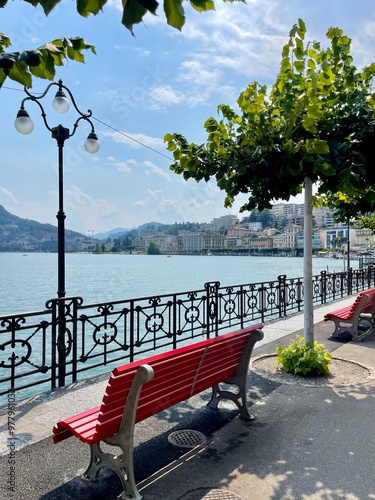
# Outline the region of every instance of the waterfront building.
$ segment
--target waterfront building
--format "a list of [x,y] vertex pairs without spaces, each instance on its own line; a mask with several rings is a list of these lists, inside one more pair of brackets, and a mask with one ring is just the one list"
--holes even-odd
[[299,225],[294,224],[290,224],[285,227],[285,244],[286,248],[296,248],[297,244],[297,238],[299,233],[303,232],[303,227]]
[[273,247],[273,241],[272,237],[270,237],[263,235],[263,237],[262,235],[255,237],[251,237],[248,241],[248,248],[254,250],[269,249]]
[[249,237],[252,232],[250,228],[245,227],[242,225],[234,225],[236,226],[232,226],[228,227],[226,236],[229,238],[233,237],[238,238]]
[[161,232],[156,234],[150,235],[145,237],[145,246],[146,250],[151,242],[158,246],[161,253],[167,253],[165,254],[174,253],[177,251],[177,237],[173,235],[169,235]]
[[187,254],[194,254],[201,253],[216,249],[224,248],[225,236],[219,233],[214,232],[192,231],[180,231],[177,239],[177,243],[178,253]]
[[226,215],[221,217],[213,219],[211,225],[213,231],[218,231],[222,228],[227,228],[236,224],[239,222],[237,215]]
[[343,225],[337,225],[326,230],[325,235],[325,241],[324,248],[336,248],[341,240],[345,243],[348,238],[348,227]]
[[278,221],[285,219],[288,223],[292,223],[296,225],[299,225],[303,227],[304,209],[304,204],[288,203],[279,203],[272,205],[272,212],[275,217]]
[[244,246],[245,246],[244,243],[243,239],[235,236],[227,236],[225,239],[225,244],[224,242],[225,248],[240,248]]
[[[312,248],[324,248],[324,230],[314,230],[312,233]],[[304,248],[304,232],[302,231],[297,234],[297,248]]]
[[286,248],[286,242],[285,233],[281,233],[279,234],[275,234],[272,238],[272,244],[273,248]]
[[[263,227],[262,222],[258,221],[253,221],[255,222],[246,222],[242,223],[241,221],[240,225],[241,227],[246,228],[253,232],[258,232],[262,231]],[[237,227],[236,225],[235,227]]]
[[335,224],[334,219],[334,211],[326,207],[323,207],[319,208],[313,208],[313,213],[314,223],[315,227],[322,228],[329,228],[334,227]]
[[353,244],[351,240],[352,249],[356,248],[356,250],[361,252],[365,251],[369,249],[375,249],[375,236],[370,229],[365,229],[355,228],[349,232],[355,234],[355,241]]

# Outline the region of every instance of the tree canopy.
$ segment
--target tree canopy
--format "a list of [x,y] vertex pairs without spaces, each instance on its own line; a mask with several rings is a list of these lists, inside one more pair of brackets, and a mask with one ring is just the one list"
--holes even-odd
[[[29,88],[32,86],[33,77],[53,80],[56,66],[63,66],[65,58],[80,62],[84,62],[83,50],[90,50],[95,54],[95,47],[78,37],[57,39],[36,49],[32,49],[21,52],[5,52],[11,45],[11,41],[5,34],[0,32],[0,89],[6,78],[16,81]],[[134,35],[134,25],[142,22],[144,17],[148,12],[156,16],[159,4],[156,0],[123,0],[122,24]],[[185,11],[181,0],[163,0],[163,7],[166,18],[167,24],[174,28],[181,30],[185,23]],[[76,0],[77,13],[84,18],[101,13],[108,0]],[[34,7],[41,6],[46,16],[59,4],[60,0],[23,0]],[[191,7],[199,12],[206,12],[215,9],[214,0],[187,0]],[[5,8],[9,0],[0,0],[0,8]],[[242,1],[246,0],[222,0],[227,2]]]
[[237,194],[244,193],[248,195],[248,201],[241,206],[241,211],[269,208],[272,201],[286,200],[302,191],[306,177],[318,185],[318,194],[331,198],[334,193],[343,193],[357,203],[355,210],[361,205],[372,206],[375,200],[375,181],[374,120],[375,98],[371,81],[375,74],[375,62],[360,71],[354,65],[350,50],[351,40],[338,28],[330,28],[326,35],[331,45],[323,49],[319,41],[305,42],[306,26],[300,18],[289,34],[289,40],[282,50],[280,71],[272,88],[253,82],[237,98],[239,113],[224,103],[218,106],[220,121],[213,117],[208,118],[204,125],[208,136],[204,144],[191,143],[180,133],[166,134],[167,149],[173,152],[175,162],[170,166],[171,170],[187,179],[192,178],[197,181],[215,179],[219,188],[226,193],[224,206],[231,207]]
[[[288,41],[282,49],[280,70],[272,87],[253,82],[237,98],[239,113],[224,103],[217,106],[221,120],[211,117],[204,123],[208,138],[203,144],[190,143],[180,133],[166,134],[164,139],[175,160],[170,169],[187,180],[191,178],[197,181],[215,179],[218,187],[225,192],[224,206],[231,207],[238,194],[246,194],[248,198],[239,211],[264,210],[277,200],[287,200],[305,190],[304,240],[304,337],[307,344],[313,345],[312,244],[312,183],[318,185],[318,195],[341,209],[346,216],[365,204],[370,207],[375,202],[374,127],[375,96],[371,85],[375,72],[375,62],[360,71],[354,66],[350,50],[351,40],[338,28],[330,28],[326,34],[330,44],[324,49],[319,42],[305,42],[306,26],[301,18],[290,32]],[[354,202],[351,208],[347,198]]]

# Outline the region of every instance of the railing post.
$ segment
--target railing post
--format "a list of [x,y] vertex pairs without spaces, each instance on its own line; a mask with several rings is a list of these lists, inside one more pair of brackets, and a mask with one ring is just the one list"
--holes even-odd
[[286,316],[286,275],[282,275],[278,276],[278,291],[279,311],[279,317],[281,318]]
[[326,303],[327,297],[327,287],[326,289],[327,283],[327,273],[324,269],[320,274],[321,274],[321,303],[324,304]]
[[129,331],[129,345],[130,349],[129,356],[129,361],[133,363],[134,357],[134,343],[135,333],[135,305],[134,300],[130,300],[130,310]]
[[368,288],[372,288],[373,287],[375,283],[374,279],[375,275],[374,272],[375,268],[373,265],[369,265],[367,268],[368,287]]
[[71,344],[72,354],[72,381],[73,383],[77,381],[77,369],[78,361],[77,357],[78,341],[77,330],[78,332],[78,307],[82,305],[83,301],[82,297],[74,297],[71,304],[72,306],[72,310],[71,314],[72,318],[72,335],[71,339],[72,345]]
[[347,271],[347,281],[348,295],[351,295],[352,293],[353,274],[353,270],[350,266]]
[[265,313],[267,310],[267,289],[264,285],[264,283],[261,283],[261,285],[258,289],[259,299],[259,310],[261,314],[261,318],[260,319],[262,323],[264,323],[265,317]]
[[173,341],[173,349],[177,349],[177,298],[176,294],[173,295],[172,308],[172,323]]
[[238,293],[237,291],[239,318],[240,316],[240,328],[243,329],[244,327],[244,301],[245,293],[242,285],[240,286],[240,290]]
[[209,282],[204,285],[206,292],[206,306],[207,328],[207,338],[218,336],[218,290],[220,286],[220,282]]
[[65,299],[60,297],[57,301],[57,343],[58,365],[58,387],[65,387],[66,367],[66,357],[65,334],[66,327],[65,312]]
[[51,329],[52,327],[51,348],[52,359],[51,362],[51,387],[53,390],[56,386],[56,379],[58,382],[58,387],[65,387],[66,365],[66,356],[65,333],[66,328],[65,307],[65,298],[50,299],[46,304],[46,308],[52,310]]

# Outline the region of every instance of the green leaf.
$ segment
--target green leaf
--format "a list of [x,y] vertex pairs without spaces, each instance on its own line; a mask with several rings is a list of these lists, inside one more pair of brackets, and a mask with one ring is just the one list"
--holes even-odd
[[317,139],[307,139],[306,142],[306,149],[307,153],[319,154],[324,155],[324,154],[328,154],[330,151],[329,147],[326,141]]
[[147,12],[147,9],[139,4],[136,0],[127,0],[124,9],[122,19],[122,23],[134,36],[133,28],[134,24],[138,24],[142,21],[143,17]]
[[13,66],[17,60],[18,58],[19,53],[2,53],[4,54],[0,54],[0,68],[4,70],[8,70],[9,71]]
[[4,48],[11,46],[11,42],[10,40],[5,34],[1,33],[0,34],[0,53],[4,52]]
[[16,81],[21,84],[27,87],[32,85],[31,84],[31,74],[26,64],[24,63],[18,63],[17,61],[17,63],[13,65],[8,75],[13,81]]
[[28,66],[37,66],[40,64],[41,60],[41,52],[38,50],[33,50],[29,51],[25,51],[20,54],[19,60],[20,62],[24,62]]
[[181,30],[185,22],[185,13],[184,9],[182,5],[182,0],[164,0],[163,7],[164,5],[164,11],[166,15],[168,24],[176,29]]
[[307,112],[308,117],[312,119],[319,119],[322,117],[323,113],[323,112],[319,105],[312,105],[308,107]]
[[140,3],[139,4],[146,8],[149,12],[155,15],[156,15],[156,11],[159,4],[156,0],[136,0]]
[[316,121],[314,118],[310,117],[307,115],[306,114],[303,118],[303,119],[302,123],[305,130],[310,132],[314,134],[317,133],[318,130],[316,125]]
[[305,69],[305,63],[301,61],[295,61],[293,64],[295,68],[299,73],[303,73]]
[[210,0],[190,0],[190,4],[193,8],[199,12],[204,12],[212,10],[215,10],[215,6],[214,1]]
[[299,18],[298,21],[298,25],[301,32],[305,34],[307,30],[306,31],[306,26],[304,21],[302,20],[304,19]]
[[91,13],[95,15],[99,13],[102,9],[102,8],[107,2],[107,0],[77,0],[77,10],[80,15],[84,17],[88,17]]
[[[39,0],[37,1],[32,1],[28,2],[35,6],[39,5],[38,4],[42,6],[43,9],[46,16],[51,12],[60,1],[61,0]],[[25,0],[27,1],[29,0]]]
[[317,162],[315,166],[317,171],[325,175],[326,176],[332,176],[336,174],[336,170],[330,163],[326,162]]

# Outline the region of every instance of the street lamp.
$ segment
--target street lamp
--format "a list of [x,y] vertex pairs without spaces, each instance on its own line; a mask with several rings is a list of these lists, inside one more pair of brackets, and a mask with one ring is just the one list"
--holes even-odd
[[[25,86],[24,90],[28,97],[23,99],[15,121],[15,127],[17,131],[24,135],[29,134],[33,131],[34,125],[29,115],[24,106],[27,101],[33,101],[39,106],[44,123],[46,127],[52,134],[52,138],[56,139],[58,148],[58,178],[59,182],[58,199],[58,211],[56,216],[58,221],[58,231],[57,235],[58,245],[58,264],[57,317],[58,332],[57,337],[58,367],[58,379],[59,387],[65,386],[66,366],[66,358],[69,351],[65,343],[65,334],[70,332],[66,329],[65,308],[65,219],[63,193],[63,149],[65,141],[74,135],[80,121],[83,120],[87,122],[91,125],[91,130],[84,144],[85,149],[89,153],[96,153],[99,149],[99,143],[91,119],[92,111],[88,110],[86,114],[82,113],[78,108],[71,92],[60,80],[57,82],[51,82],[43,93],[37,96],[31,94]],[[67,112],[70,106],[69,102],[64,91],[68,94],[73,105],[79,116],[73,125],[72,132],[61,125],[54,127],[49,126],[43,106],[39,101],[44,98],[53,86],[58,87],[53,103],[53,107],[56,112],[62,114]]]
[[[56,216],[58,221],[58,285],[57,296],[61,298],[65,297],[65,220],[63,190],[63,149],[65,141],[74,135],[80,121],[83,120],[87,122],[91,125],[91,130],[84,144],[84,146],[87,152],[93,154],[99,150],[99,143],[91,119],[92,111],[90,110],[85,114],[80,111],[77,106],[71,91],[59,80],[48,85],[45,91],[40,95],[36,96],[31,94],[25,86],[24,90],[28,97],[23,99],[15,121],[15,127],[18,132],[25,135],[29,134],[34,130],[34,125],[29,115],[24,106],[27,101],[33,101],[39,106],[44,123],[46,127],[52,134],[52,138],[56,139],[58,148],[58,175],[59,183],[58,200],[59,208]],[[64,91],[68,94],[75,109],[80,116],[75,122],[71,134],[68,128],[66,128],[61,125],[54,127],[49,126],[43,106],[39,101],[44,98],[53,86],[59,87],[52,104],[55,111],[61,114],[65,113],[69,110],[70,104]]]

